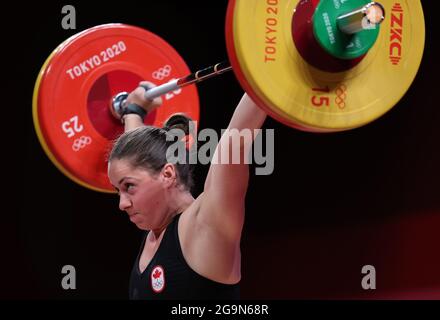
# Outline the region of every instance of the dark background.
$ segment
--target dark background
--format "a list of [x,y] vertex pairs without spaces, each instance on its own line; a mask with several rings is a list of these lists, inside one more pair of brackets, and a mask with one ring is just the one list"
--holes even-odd
[[[332,134],[314,134],[297,131],[268,118],[263,128],[275,128],[275,172],[269,176],[252,176],[246,202],[246,222],[242,239],[242,297],[249,299],[375,299],[440,298],[440,196],[439,110],[437,90],[438,27],[433,24],[433,1],[424,1],[426,25],[426,43],[423,61],[415,81],[403,99],[387,114],[369,125],[348,132]],[[126,299],[128,295],[128,278],[140,241],[140,233],[118,209],[118,197],[94,192],[74,184],[55,168],[42,150],[34,130],[31,111],[33,89],[38,72],[47,57],[57,45],[75,33],[99,24],[117,22],[140,26],[164,38],[178,51],[193,71],[227,58],[224,29],[227,1],[164,1],[115,2],[80,2],[24,5],[20,10],[21,27],[8,25],[15,51],[11,49],[13,72],[3,79],[5,87],[13,93],[14,110],[21,120],[8,122],[4,158],[14,160],[4,167],[3,187],[2,244],[0,298],[9,299]],[[233,74],[229,73],[198,85],[201,108],[201,128],[225,128],[243,92]],[[377,273],[377,290],[365,291],[361,288],[362,265],[374,265]],[[77,274],[77,289],[65,291],[61,286],[61,268],[68,264],[75,266]],[[68,3],[76,8],[76,30],[63,30],[61,8]],[[198,166],[194,194],[201,192],[208,167]]]

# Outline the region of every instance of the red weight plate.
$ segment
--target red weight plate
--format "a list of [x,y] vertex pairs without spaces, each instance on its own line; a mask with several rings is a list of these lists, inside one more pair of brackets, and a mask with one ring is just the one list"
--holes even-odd
[[[107,24],[88,29],[61,43],[42,68],[35,86],[33,112],[36,131],[44,150],[55,165],[67,176],[81,185],[94,190],[104,192],[115,192],[108,179],[106,157],[111,145],[111,141],[123,132],[123,126],[110,114],[109,103],[112,97],[122,91],[131,92],[142,79],[158,84],[187,75],[190,71],[183,59],[167,42],[150,32],[140,28],[121,24]],[[163,97],[163,105],[144,119],[146,124],[161,127],[166,119],[174,113],[185,113],[195,121],[199,121],[199,101],[196,86],[190,87],[167,94]]]

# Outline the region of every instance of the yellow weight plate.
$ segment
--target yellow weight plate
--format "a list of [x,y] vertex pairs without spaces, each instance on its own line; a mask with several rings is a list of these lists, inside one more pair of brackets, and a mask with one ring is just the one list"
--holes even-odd
[[386,10],[386,17],[380,28],[378,39],[373,47],[361,61],[347,70],[336,72],[323,71],[311,65],[299,54],[292,35],[292,25],[295,11],[300,13],[302,6],[311,5],[316,6],[319,1],[313,0],[231,0],[228,7],[227,30],[227,41],[230,60],[241,84],[260,106],[276,119],[290,126],[310,131],[327,132],[348,130],[370,123],[391,109],[404,95],[413,81],[421,62],[424,47],[425,33],[423,10],[419,0],[384,0],[380,2]]

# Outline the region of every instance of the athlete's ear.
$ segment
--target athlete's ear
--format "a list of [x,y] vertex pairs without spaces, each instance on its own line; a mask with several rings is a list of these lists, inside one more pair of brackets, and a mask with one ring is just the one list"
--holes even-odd
[[174,165],[170,163],[166,163],[162,169],[160,173],[160,177],[159,177],[164,184],[165,187],[172,187],[176,181],[177,177],[177,174],[176,169]]

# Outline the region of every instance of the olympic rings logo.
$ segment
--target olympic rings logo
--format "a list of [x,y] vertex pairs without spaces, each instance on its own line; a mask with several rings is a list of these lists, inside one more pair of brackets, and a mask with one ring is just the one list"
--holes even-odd
[[339,109],[343,110],[345,107],[346,106],[345,101],[347,96],[346,93],[346,86],[343,84],[335,90],[336,96],[337,96],[335,99],[335,103],[338,105]]
[[76,152],[90,144],[92,141],[91,137],[87,136],[82,136],[79,138],[75,139],[72,145],[72,149]]
[[161,80],[169,76],[170,76],[171,72],[172,69],[170,65],[165,65],[165,66],[160,68],[152,73],[152,77],[157,80]]

